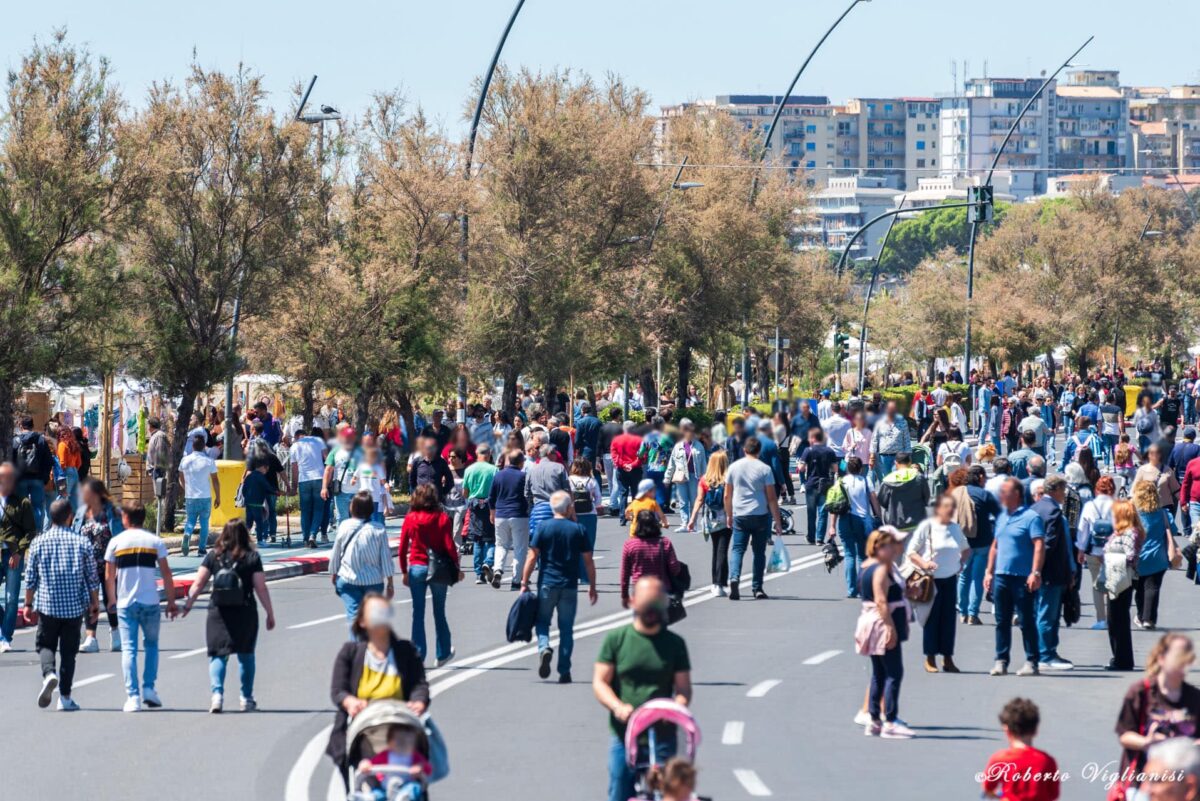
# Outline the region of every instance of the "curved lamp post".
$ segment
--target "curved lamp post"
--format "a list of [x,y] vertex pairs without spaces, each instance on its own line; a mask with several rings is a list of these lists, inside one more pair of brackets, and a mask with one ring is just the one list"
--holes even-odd
[[[506,41],[526,0],[518,0],[503,30],[483,79],[480,94],[473,115],[468,139],[466,163],[464,169],[464,180],[469,182],[472,176],[473,156],[478,129],[487,95]],[[460,216],[460,227],[461,233],[459,258],[463,270],[464,292],[466,285],[466,270],[469,259],[469,218],[465,207]],[[466,376],[461,373],[457,379],[457,399],[456,422],[465,424],[465,408],[467,391]]]
[[[853,0],[850,4],[818,41],[802,64],[776,106],[773,116],[766,133],[758,159],[760,164],[764,161],[767,153],[777,124],[787,101],[803,73],[817,52],[833,32],[857,5],[871,0]],[[752,180],[750,199],[751,206],[755,203],[758,179],[756,170]],[[745,401],[748,403],[748,389]]]
[[[865,297],[862,321],[860,331],[859,364],[858,371],[858,388],[860,393],[864,391],[865,369],[865,345],[867,334],[867,323],[870,306],[878,275],[882,258],[896,224],[900,218],[898,214],[892,217],[878,252],[873,261],[872,273]],[[902,195],[896,210],[903,211],[906,195]]]
[[[1015,133],[1022,119],[1044,92],[1048,86],[1093,40],[1095,36],[1091,36],[1052,74],[1045,79],[1035,94],[1028,99],[1006,134],[992,161],[983,185],[990,186],[999,161],[1006,147]],[[973,298],[974,260],[975,245],[979,226],[979,222],[971,222],[968,256],[967,298],[963,378],[969,381],[970,377],[971,343],[971,302]]]

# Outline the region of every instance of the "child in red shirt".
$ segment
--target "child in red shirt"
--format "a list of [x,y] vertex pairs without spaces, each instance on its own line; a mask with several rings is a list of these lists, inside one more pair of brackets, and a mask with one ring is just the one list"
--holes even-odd
[[999,719],[1010,746],[992,755],[981,777],[984,796],[988,798],[1002,798],[1006,801],[1055,801],[1059,798],[1061,777],[1058,773],[1056,761],[1049,755],[1033,747],[1033,740],[1037,733],[1040,717],[1038,707],[1029,699],[1017,698],[1007,703],[999,715]]

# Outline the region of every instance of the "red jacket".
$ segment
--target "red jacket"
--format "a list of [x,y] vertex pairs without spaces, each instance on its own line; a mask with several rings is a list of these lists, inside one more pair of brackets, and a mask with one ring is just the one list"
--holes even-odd
[[619,470],[626,470],[641,466],[642,462],[638,455],[638,451],[642,442],[642,438],[634,434],[626,432],[614,437],[610,447],[610,453],[614,466]]
[[409,511],[402,524],[401,537],[398,549],[399,564],[402,572],[407,573],[409,565],[429,565],[428,552],[433,549],[443,553],[458,563],[457,549],[453,541],[451,520],[443,511]]
[[1182,503],[1196,502],[1200,503],[1200,457],[1192,460],[1188,463],[1183,479],[1180,498]]

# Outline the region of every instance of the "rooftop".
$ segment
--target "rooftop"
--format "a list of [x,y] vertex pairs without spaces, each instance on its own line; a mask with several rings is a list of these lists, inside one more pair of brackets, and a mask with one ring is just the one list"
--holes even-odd
[[1057,95],[1063,97],[1069,97],[1099,99],[1121,99],[1123,95],[1117,88],[1106,86],[1067,85],[1056,88]]

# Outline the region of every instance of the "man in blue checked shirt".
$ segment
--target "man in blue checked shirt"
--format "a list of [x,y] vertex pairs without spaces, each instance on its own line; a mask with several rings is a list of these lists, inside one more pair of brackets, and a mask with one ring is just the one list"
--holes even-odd
[[[90,541],[72,531],[73,511],[69,500],[60,497],[50,505],[50,529],[33,540],[27,557],[25,605],[27,620],[37,625],[36,642],[43,673],[42,687],[38,697],[38,707],[48,708],[55,688],[59,689],[58,711],[76,711],[80,707],[71,699],[71,690],[80,638],[82,619],[85,613],[99,613],[99,580]],[[57,671],[55,664],[56,650],[61,664]]]

